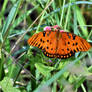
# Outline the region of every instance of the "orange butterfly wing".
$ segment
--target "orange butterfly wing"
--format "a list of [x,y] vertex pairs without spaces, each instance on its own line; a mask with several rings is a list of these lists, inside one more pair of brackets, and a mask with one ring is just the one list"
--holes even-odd
[[51,31],[42,31],[44,32],[40,32],[36,34],[34,34],[31,38],[30,37],[28,41],[29,45],[37,47],[43,50],[44,54],[49,57],[63,58],[67,58],[70,57],[76,53],[74,52],[83,51],[88,51],[91,47],[91,46],[87,41],[80,37],[74,34],[67,32]]
[[55,56],[56,50],[55,52],[56,46],[56,42],[57,44],[56,37],[56,32],[54,31],[42,31],[44,32],[40,32],[36,34],[34,34],[30,39],[29,37],[28,43],[29,45],[37,47],[43,50],[44,54],[49,57],[53,57],[54,54]]
[[61,58],[66,58],[70,57],[76,53],[74,52],[84,51],[88,51],[91,47],[91,45],[84,39],[74,34],[67,32],[61,32],[63,33],[59,32],[59,39],[57,52],[58,56],[56,57]]

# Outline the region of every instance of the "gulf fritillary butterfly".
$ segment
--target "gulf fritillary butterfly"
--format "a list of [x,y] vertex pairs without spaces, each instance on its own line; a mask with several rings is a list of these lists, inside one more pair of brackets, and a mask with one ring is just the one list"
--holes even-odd
[[[84,39],[72,33],[66,32],[60,32],[60,27],[58,26],[52,26],[54,27],[50,27],[50,28],[45,30],[45,31],[34,34],[32,37],[28,39],[28,43],[29,45],[37,47],[43,50],[44,55],[48,56],[46,57],[57,58],[68,58],[74,55],[76,53],[74,52],[84,51],[88,51],[91,47],[91,45]],[[54,30],[54,31],[51,30],[55,29]]]

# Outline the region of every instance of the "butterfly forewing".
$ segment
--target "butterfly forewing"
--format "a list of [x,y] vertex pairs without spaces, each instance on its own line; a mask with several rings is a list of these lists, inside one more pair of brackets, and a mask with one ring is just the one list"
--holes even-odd
[[45,32],[40,32],[32,36],[28,41],[28,43],[32,46],[38,47],[39,48],[43,50],[45,55],[48,55],[46,56],[51,55],[52,58],[54,53],[55,55],[56,43],[56,32],[51,31],[53,32],[49,31],[43,31]]
[[59,38],[58,47],[57,54],[58,54],[62,57],[67,58],[75,54],[75,52],[84,51],[88,51],[91,47],[91,45],[84,39],[74,34],[67,32],[63,32],[59,34]]

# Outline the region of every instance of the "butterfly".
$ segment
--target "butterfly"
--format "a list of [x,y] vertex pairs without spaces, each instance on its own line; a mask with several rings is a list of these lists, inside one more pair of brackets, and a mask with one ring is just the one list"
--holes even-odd
[[58,25],[54,25],[56,26],[50,27],[45,28],[45,31],[34,34],[33,36],[28,39],[28,43],[30,46],[34,46],[40,48],[43,52],[45,56],[52,58],[62,58],[60,59],[68,58],[74,55],[75,55],[76,52],[83,51],[88,51],[91,47],[90,43],[88,43],[85,39],[81,38],[81,37],[69,32],[64,32],[63,29],[62,31]]

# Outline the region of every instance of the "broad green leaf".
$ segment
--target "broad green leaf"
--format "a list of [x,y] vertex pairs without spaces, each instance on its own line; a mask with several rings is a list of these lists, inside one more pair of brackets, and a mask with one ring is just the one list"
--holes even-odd
[[40,63],[36,63],[35,65],[36,67],[39,71],[40,72],[45,76],[51,75],[50,74],[50,73],[53,69],[54,71],[54,67],[52,67],[46,66]]
[[12,62],[16,62],[12,60],[14,59],[9,59],[8,62],[8,71],[7,76],[11,78],[16,79],[16,78],[18,75],[21,69],[21,65],[20,67],[19,63],[17,64],[12,64]]
[[20,92],[20,90],[16,89],[18,88],[13,87],[13,85],[12,81],[9,77],[5,77],[0,83],[1,89],[2,87],[3,92]]

